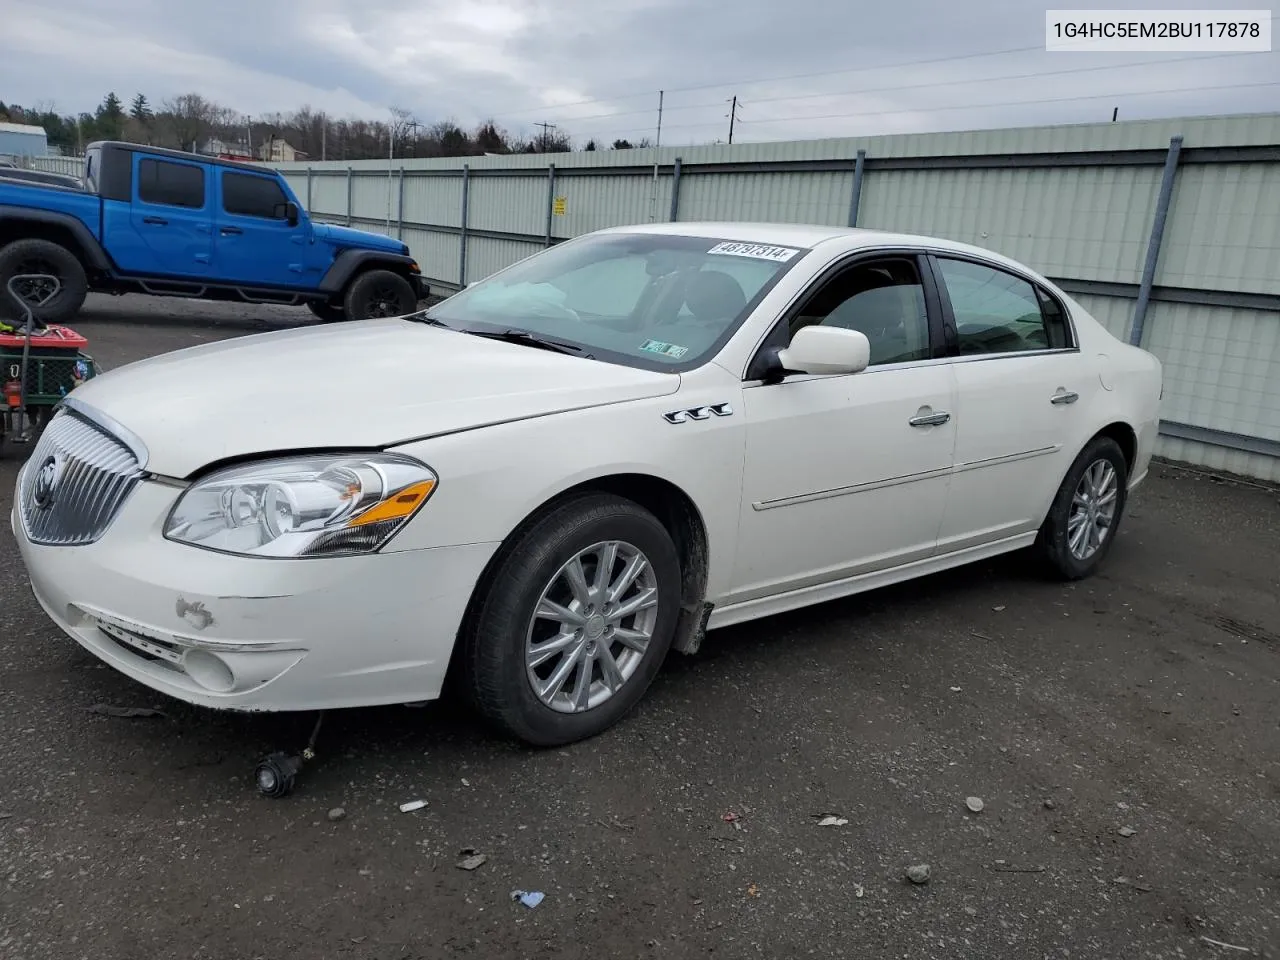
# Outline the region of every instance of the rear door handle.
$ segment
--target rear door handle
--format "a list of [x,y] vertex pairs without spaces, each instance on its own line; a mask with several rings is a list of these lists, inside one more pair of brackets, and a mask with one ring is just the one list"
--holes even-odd
[[946,412],[934,412],[936,413],[918,415],[912,418],[908,421],[911,426],[916,427],[921,427],[939,425],[947,423],[950,419],[950,414]]
[[167,225],[168,221],[163,218],[151,216],[147,216],[143,218],[143,224],[158,225]]
[[1074,392],[1066,391],[1060,388],[1058,392],[1051,397],[1050,402],[1056,405],[1071,404],[1077,401],[1079,397],[1078,393]]
[[225,236],[234,235],[240,235],[243,233],[242,229],[235,227],[221,227],[220,230],[221,235]]

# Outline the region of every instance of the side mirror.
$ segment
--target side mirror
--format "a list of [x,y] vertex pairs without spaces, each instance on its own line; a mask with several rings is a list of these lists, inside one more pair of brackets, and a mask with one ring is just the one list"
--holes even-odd
[[297,226],[300,219],[300,212],[297,203],[288,200],[285,205],[286,220],[290,227]]
[[859,373],[868,366],[870,358],[870,343],[865,334],[855,330],[815,324],[803,327],[794,334],[789,346],[778,351],[777,358],[783,369],[789,372],[822,375]]

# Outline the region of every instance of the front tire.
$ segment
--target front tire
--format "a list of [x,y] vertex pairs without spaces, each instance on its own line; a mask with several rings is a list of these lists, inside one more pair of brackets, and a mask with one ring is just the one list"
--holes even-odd
[[412,285],[402,276],[389,270],[373,269],[360,274],[349,286],[344,301],[346,318],[353,320],[398,317],[413,313],[417,308],[417,297]]
[[464,686],[478,712],[499,731],[535,746],[558,746],[595,736],[613,726],[640,701],[660,668],[672,642],[680,606],[681,572],[679,555],[669,533],[652,514],[632,501],[606,494],[588,494],[565,501],[529,526],[505,551],[474,602],[461,636]]
[[20,323],[24,315],[7,289],[11,277],[22,274],[43,274],[55,276],[59,282],[58,292],[42,303],[38,301],[48,293],[41,281],[30,281],[25,284],[24,299],[29,305],[35,318],[45,324],[65,322],[73,318],[82,306],[88,291],[88,279],[84,268],[75,254],[60,244],[46,240],[33,238],[16,240],[0,248],[0,316],[11,317]]
[[1037,547],[1049,571],[1059,579],[1076,580],[1092,575],[1101,564],[1113,544],[1127,499],[1128,465],[1120,446],[1111,437],[1099,436],[1090,441],[1071,466],[1061,484],[1039,533]]

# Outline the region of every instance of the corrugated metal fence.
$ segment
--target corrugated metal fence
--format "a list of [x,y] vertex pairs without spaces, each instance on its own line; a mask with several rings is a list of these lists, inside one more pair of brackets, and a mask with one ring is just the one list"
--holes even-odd
[[436,287],[453,290],[553,243],[597,228],[656,220],[760,220],[861,226],[934,235],[978,244],[1020,259],[1056,280],[1116,334],[1154,351],[1166,367],[1161,453],[1171,458],[1280,482],[1280,113],[1242,117],[1206,118],[803,142],[447,160],[279,165],[316,218],[392,233],[407,242]]

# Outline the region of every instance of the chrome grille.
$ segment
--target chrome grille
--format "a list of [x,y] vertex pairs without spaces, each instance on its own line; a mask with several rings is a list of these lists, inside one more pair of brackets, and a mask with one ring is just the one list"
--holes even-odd
[[27,537],[34,543],[49,545],[81,545],[94,542],[104,534],[143,473],[136,456],[126,444],[79,414],[64,409],[48,423],[22,474],[20,485],[20,513]]

